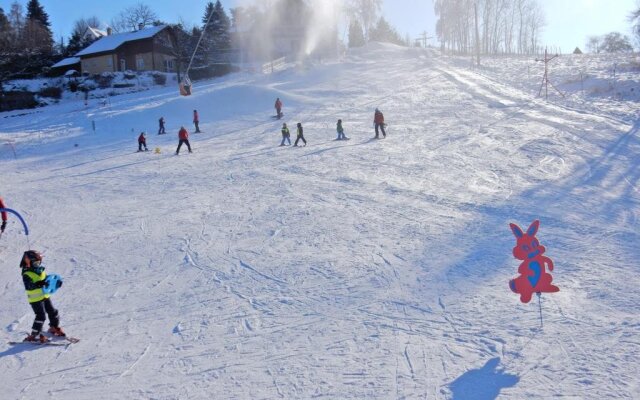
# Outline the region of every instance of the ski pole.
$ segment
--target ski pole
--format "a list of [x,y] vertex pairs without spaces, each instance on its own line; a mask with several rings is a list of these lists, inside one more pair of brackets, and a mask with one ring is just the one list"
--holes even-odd
[[540,327],[542,330],[543,326],[543,321],[541,305],[541,292],[537,292],[536,294],[537,294],[539,301],[539,307],[540,323]]

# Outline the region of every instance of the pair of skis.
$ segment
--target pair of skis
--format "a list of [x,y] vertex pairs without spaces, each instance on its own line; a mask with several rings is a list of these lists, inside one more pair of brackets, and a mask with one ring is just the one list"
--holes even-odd
[[28,341],[11,341],[7,343],[10,345],[29,344],[33,345],[44,346],[67,346],[76,343],[80,341],[80,339],[73,337],[66,336],[62,337],[58,336],[50,337],[49,340],[45,342],[35,341],[32,342]]

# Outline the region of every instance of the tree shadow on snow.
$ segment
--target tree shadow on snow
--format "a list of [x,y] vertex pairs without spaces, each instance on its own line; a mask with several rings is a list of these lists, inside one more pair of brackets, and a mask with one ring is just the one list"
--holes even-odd
[[515,386],[521,380],[518,376],[505,373],[500,367],[500,358],[496,357],[487,361],[485,365],[479,369],[469,370],[452,382],[449,386],[453,396],[453,400],[489,400],[496,399],[503,388],[507,388]]

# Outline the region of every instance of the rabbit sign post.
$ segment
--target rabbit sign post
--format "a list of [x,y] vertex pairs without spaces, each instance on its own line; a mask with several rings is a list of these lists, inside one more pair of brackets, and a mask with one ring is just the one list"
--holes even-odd
[[551,293],[558,292],[559,288],[551,283],[553,278],[548,271],[553,271],[554,265],[551,259],[543,255],[546,250],[544,246],[541,246],[536,236],[539,226],[539,220],[535,220],[524,233],[521,228],[515,224],[510,224],[511,229],[516,239],[516,245],[513,249],[513,254],[515,258],[522,261],[518,269],[519,276],[509,281],[509,286],[513,292],[520,294],[520,300],[524,303],[528,303],[531,299],[533,293]]

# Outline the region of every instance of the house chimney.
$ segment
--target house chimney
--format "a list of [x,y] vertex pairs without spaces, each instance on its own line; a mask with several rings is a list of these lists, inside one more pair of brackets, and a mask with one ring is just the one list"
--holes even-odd
[[144,23],[139,23],[138,27],[140,31],[141,30],[144,28],[144,25],[145,27]]
[[111,27],[107,27],[106,33],[107,31],[107,36],[108,36],[112,35],[112,31],[113,32]]

